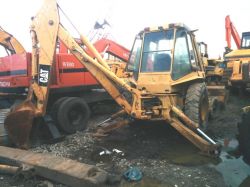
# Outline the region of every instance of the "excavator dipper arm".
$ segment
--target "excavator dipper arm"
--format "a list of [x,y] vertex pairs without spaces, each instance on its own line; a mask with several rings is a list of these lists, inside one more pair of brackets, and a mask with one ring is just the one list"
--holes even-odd
[[4,29],[0,27],[0,44],[4,46],[4,47],[10,51],[11,51],[12,54],[20,54],[25,52],[25,49],[24,48],[18,40],[9,33],[4,30]]
[[11,111],[5,119],[5,127],[8,132],[10,138],[14,143],[20,147],[27,147],[29,136],[34,118],[45,115],[49,92],[51,68],[54,58],[57,38],[59,38],[67,47],[99,82],[113,98],[127,113],[131,113],[131,106],[119,91],[116,85],[119,85],[132,93],[133,89],[121,79],[115,76],[115,74],[110,71],[108,66],[97,52],[92,44],[83,36],[80,37],[84,45],[94,54],[95,58],[93,58],[86,53],[83,48],[80,47],[60,23],[59,18],[58,7],[56,1],[46,0],[36,16],[32,20],[31,30],[32,42],[32,70],[33,80],[30,86],[28,96],[26,100]]
[[[31,28],[32,44],[32,73],[33,79],[29,89],[29,92],[26,100],[22,103],[14,108],[7,116],[4,123],[9,136],[12,141],[19,147],[26,148],[29,140],[29,135],[31,131],[33,120],[36,117],[44,115],[46,111],[47,102],[48,98],[49,90],[51,66],[53,62],[56,44],[58,27],[59,23],[59,17],[58,12],[56,8],[56,2],[46,2],[33,20]],[[44,20],[41,23],[36,20]],[[49,10],[48,14],[45,10]],[[46,45],[46,48],[42,47]],[[46,22],[47,26],[44,24]],[[39,33],[35,32],[38,31]]]

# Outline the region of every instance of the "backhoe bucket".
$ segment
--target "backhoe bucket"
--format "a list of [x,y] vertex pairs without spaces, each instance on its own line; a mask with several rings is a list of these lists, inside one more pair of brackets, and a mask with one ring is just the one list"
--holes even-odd
[[14,108],[13,109],[7,116],[4,122],[4,125],[10,139],[15,145],[21,148],[28,148],[28,145],[29,137],[32,127],[33,120],[35,116],[35,107],[33,103],[29,100],[27,100],[22,103]]

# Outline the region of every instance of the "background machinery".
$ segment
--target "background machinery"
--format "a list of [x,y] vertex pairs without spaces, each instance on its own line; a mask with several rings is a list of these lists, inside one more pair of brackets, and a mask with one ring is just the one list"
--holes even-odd
[[209,58],[207,46],[207,44],[203,42],[198,42],[198,46],[202,57],[205,70],[206,74],[206,80],[208,84],[213,85],[223,85],[224,83],[222,79],[223,79],[223,75],[225,67],[224,61],[220,59],[210,58]]
[[225,81],[224,74],[225,68],[225,64],[223,60],[219,59],[209,58],[207,47],[207,44],[203,42],[199,42],[198,45],[199,49],[202,59],[205,71],[206,78],[206,82],[209,96],[209,102],[210,108],[209,106],[210,113],[210,117],[212,117],[215,111],[219,108],[221,109],[224,108],[227,101],[228,100],[229,92],[226,88],[227,81]]
[[[231,21],[229,16],[226,16],[225,22],[226,24],[226,37],[227,45],[226,50],[225,59],[227,63],[227,70],[229,73],[230,77],[229,79],[231,86],[240,89],[239,91],[245,90],[249,91],[250,85],[250,64],[249,66],[250,60],[250,32],[243,32],[241,38],[237,31],[237,30]],[[250,143],[249,145],[250,139],[250,106],[247,106],[242,109],[242,120],[238,124],[238,129],[239,133],[238,137],[239,143],[239,148],[243,155],[244,160],[249,164],[250,162]],[[232,36],[236,45],[237,49],[233,50],[231,48],[231,36]]]
[[[5,126],[11,139],[17,146],[24,147],[27,145],[28,139],[34,120],[45,115],[50,90],[52,67],[57,38],[59,38],[71,52],[87,69],[103,87],[117,103],[121,108],[120,114],[126,114],[134,119],[147,120],[162,120],[174,127],[179,132],[201,150],[207,153],[218,153],[219,146],[201,130],[207,128],[208,108],[208,96],[205,81],[205,75],[203,67],[196,43],[194,34],[185,26],[181,24],[170,24],[163,26],[151,28],[146,28],[137,35],[130,55],[130,59],[126,71],[130,71],[132,76],[124,79],[117,76],[111,71],[108,65],[90,42],[84,36],[80,36],[83,45],[80,46],[63,26],[60,22],[58,12],[59,7],[55,0],[45,0],[44,4],[32,22],[31,31],[33,44],[32,57],[33,64],[37,64],[37,71],[32,72],[34,76],[27,98],[24,102],[14,108],[7,116],[5,120]],[[57,108],[63,108],[68,103],[80,103],[79,98],[71,97],[63,99]],[[61,115],[60,110],[55,110],[57,117]],[[94,57],[90,56],[86,51],[91,50]],[[129,119],[123,120],[123,125],[129,123]]]
[[[249,67],[250,55],[250,32],[246,32],[242,33],[242,37],[241,39],[236,29],[231,21],[229,16],[226,16],[225,23],[226,21],[225,27],[226,25],[226,36],[227,46],[224,58],[226,62],[227,66],[225,73],[225,76],[229,77],[229,84],[233,87],[239,88],[244,90],[250,88],[250,77],[249,73],[250,71]],[[231,36],[233,36],[237,49],[233,50],[231,48]]]
[[[29,67],[27,64],[28,61],[30,61],[30,54],[26,53],[25,49],[24,48],[17,39],[7,32],[4,29],[0,28],[0,56],[1,54],[0,63],[0,88],[1,96],[5,94],[2,93],[17,93],[24,92],[24,90],[20,90],[14,88],[16,84],[19,84],[18,88],[19,87],[25,87],[27,88],[29,84],[29,79],[26,77],[21,76],[17,81],[14,77],[12,82],[6,77],[12,76],[25,75],[29,70],[30,72]],[[3,92],[2,88],[6,88]],[[13,90],[8,88],[10,88],[13,87]],[[19,62],[14,65],[15,62]],[[26,68],[22,68],[24,65]]]

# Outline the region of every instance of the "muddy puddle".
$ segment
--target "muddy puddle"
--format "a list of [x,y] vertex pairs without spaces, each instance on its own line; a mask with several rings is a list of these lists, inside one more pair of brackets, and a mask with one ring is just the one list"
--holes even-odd
[[185,166],[195,166],[211,164],[217,164],[220,162],[220,158],[212,158],[208,156],[205,156],[197,150],[197,148],[188,142],[184,140],[182,144],[178,143],[173,143],[172,146],[176,148],[171,150],[172,151],[167,151],[163,153],[162,158],[167,160],[170,163]]
[[221,161],[219,164],[212,166],[213,167],[222,174],[223,177],[226,185],[232,187],[249,187],[250,185],[250,167],[243,159],[243,155],[240,154],[238,150],[238,142],[235,138],[231,140],[225,140],[224,142],[224,146],[220,155]]
[[238,148],[238,142],[235,138],[230,140],[223,140],[219,142],[223,145],[222,151],[219,158],[213,158],[207,157],[197,153],[197,151],[195,147],[189,144],[179,144],[174,151],[168,152],[165,153],[164,157],[171,162],[178,165],[190,166],[194,166],[205,165],[212,168],[216,169],[222,175],[225,182],[226,186],[233,187],[250,187],[250,166],[244,161],[243,156],[239,153]]
[[[192,168],[208,167],[219,172],[224,180],[226,186],[233,187],[250,187],[250,166],[245,163],[242,156],[238,151],[238,141],[235,139],[225,139],[219,141],[223,146],[221,154],[219,158],[213,158],[200,154],[198,149],[173,130],[163,125],[159,124],[160,125],[152,128],[146,126],[142,129],[133,130],[125,129],[112,135],[99,144],[102,148],[94,151],[90,156],[94,162],[100,162],[109,164],[113,162],[115,157],[121,159],[125,158],[128,162],[143,155],[144,160],[150,159],[162,161],[172,164],[174,166],[183,166],[190,169],[190,175],[195,176],[195,174],[191,172]],[[168,182],[164,180],[164,184],[160,179],[159,181],[155,178],[149,178],[148,176],[144,176],[141,182],[133,183],[128,183],[124,182],[121,186],[127,186],[129,185],[142,187],[147,186],[167,186]],[[124,156],[119,155],[112,152],[113,147],[123,151]],[[111,151],[107,154],[100,156],[100,152]],[[142,139],[138,137],[145,137]]]

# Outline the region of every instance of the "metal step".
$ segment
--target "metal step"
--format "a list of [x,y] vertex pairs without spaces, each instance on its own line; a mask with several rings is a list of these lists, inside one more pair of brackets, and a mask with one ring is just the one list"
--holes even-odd
[[10,111],[10,109],[0,109],[0,145],[8,145],[9,143],[8,139],[8,135],[4,127],[4,122],[5,118]]

